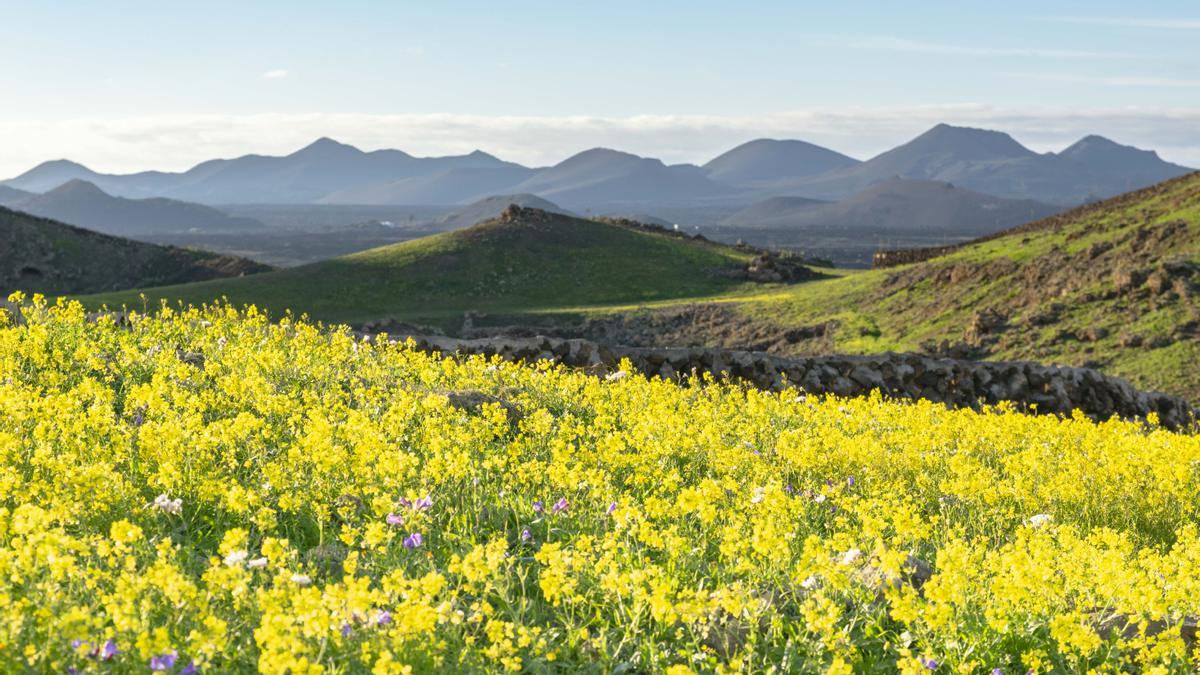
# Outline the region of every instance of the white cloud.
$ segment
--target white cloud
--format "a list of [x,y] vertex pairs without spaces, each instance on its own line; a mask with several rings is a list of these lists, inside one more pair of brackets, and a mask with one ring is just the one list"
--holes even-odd
[[1128,108],[1081,110],[1066,108],[1017,109],[974,104],[897,107],[816,108],[748,116],[650,115],[623,117],[577,116],[491,116],[444,114],[401,115],[343,114],[176,115],[119,118],[35,119],[0,121],[0,176],[13,176],[45,160],[67,157],[108,173],[152,169],[181,170],[207,159],[252,153],[287,154],[324,135],[367,149],[399,148],[418,155],[462,154],[477,149],[532,166],[552,164],[576,152],[595,146],[613,147],[671,162],[703,162],[735,145],[757,137],[800,138],[864,159],[903,142],[939,122],[997,129],[1011,133],[1019,141],[1038,151],[1058,150],[1087,134],[1098,133],[1123,143],[1158,150],[1165,159],[1200,167],[1200,107],[1172,109]]
[[287,69],[274,69],[265,72],[261,75],[262,79],[283,79],[288,77],[290,73]]
[[1080,59],[1115,58],[1139,58],[1140,55],[1127,52],[1121,52],[1015,47],[1002,47],[978,45],[963,45],[936,43],[886,37],[851,38],[845,45],[854,49],[862,49],[947,55],[1053,58]]
[[1200,19],[1180,18],[1119,17],[1061,16],[1063,17],[1051,17],[1049,20],[1070,23],[1115,26],[1126,27],[1175,30],[1200,30]]

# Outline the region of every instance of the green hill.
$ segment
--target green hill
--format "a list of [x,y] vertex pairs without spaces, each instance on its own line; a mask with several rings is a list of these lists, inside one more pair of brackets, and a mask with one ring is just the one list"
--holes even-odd
[[0,291],[4,296],[15,290],[52,295],[87,293],[169,284],[249,274],[271,268],[242,258],[149,244],[102,234],[0,207]]
[[[501,217],[464,229],[263,275],[162,288],[145,292],[152,306],[162,299],[198,304],[224,296],[237,305],[252,303],[275,313],[290,309],[324,320],[351,322],[382,318],[436,321],[470,310],[523,311],[547,308],[649,302],[686,298],[704,298],[731,292],[746,284],[727,273],[749,261],[750,254],[711,242],[512,206]],[[89,304],[142,307],[137,292],[88,297]]]
[[833,332],[823,334],[821,344],[799,342],[793,351],[875,352],[889,350],[941,350],[989,359],[1024,359],[1072,365],[1090,365],[1127,378],[1142,386],[1200,399],[1200,226],[1200,174],[1194,174],[1036,222],[972,243],[950,254],[920,263],[798,286],[785,297],[740,306],[742,315],[782,326],[836,323]]

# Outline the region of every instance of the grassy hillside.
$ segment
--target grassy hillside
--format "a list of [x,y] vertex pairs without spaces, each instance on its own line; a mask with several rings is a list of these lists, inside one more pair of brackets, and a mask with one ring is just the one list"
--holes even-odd
[[91,293],[249,274],[270,268],[242,258],[154,245],[106,235],[0,207],[0,291],[5,295],[14,290],[55,294]]
[[[784,297],[743,305],[743,314],[788,326],[838,322],[838,328],[820,349],[853,352],[920,349],[944,341],[957,351],[993,359],[1027,359],[1076,365],[1090,364],[1146,387],[1200,397],[1200,278],[1200,173],[1024,226],[924,263],[802,285]],[[794,348],[802,352],[813,345],[799,344]]]
[[[504,216],[463,230],[384,247],[323,262],[258,276],[155,289],[146,293],[153,306],[162,298],[200,304],[224,296],[235,304],[252,303],[276,313],[290,309],[329,321],[354,321],[387,317],[432,320],[460,315],[464,310],[517,311],[552,307],[649,302],[681,298],[709,297],[734,291],[744,284],[719,272],[745,262],[751,256],[726,246],[528,209],[518,209]],[[90,297],[88,303],[142,307],[137,292]]]

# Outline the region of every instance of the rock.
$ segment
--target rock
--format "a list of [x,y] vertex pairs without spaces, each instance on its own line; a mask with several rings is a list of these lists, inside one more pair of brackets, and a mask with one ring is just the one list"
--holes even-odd
[[478,413],[484,404],[498,404],[505,412],[510,424],[515,424],[525,417],[518,406],[508,401],[479,391],[471,391],[457,391],[443,392],[449,400],[451,406],[473,413]]

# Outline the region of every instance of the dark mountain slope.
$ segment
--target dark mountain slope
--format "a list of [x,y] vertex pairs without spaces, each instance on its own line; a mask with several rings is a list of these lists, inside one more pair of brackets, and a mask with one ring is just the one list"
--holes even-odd
[[16,290],[54,295],[89,293],[189,282],[261,272],[270,268],[245,259],[143,243],[110,236],[0,207],[0,296]]

